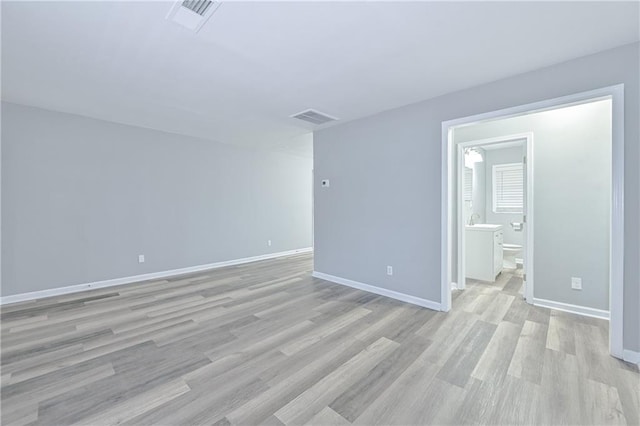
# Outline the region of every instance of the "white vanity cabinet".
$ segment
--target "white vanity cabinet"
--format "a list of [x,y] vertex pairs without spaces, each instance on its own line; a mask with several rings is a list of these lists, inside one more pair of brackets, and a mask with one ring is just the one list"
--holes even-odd
[[465,255],[465,270],[467,278],[493,282],[497,276],[502,272],[503,264],[503,225],[479,224],[477,225],[466,226],[465,243],[466,248]]

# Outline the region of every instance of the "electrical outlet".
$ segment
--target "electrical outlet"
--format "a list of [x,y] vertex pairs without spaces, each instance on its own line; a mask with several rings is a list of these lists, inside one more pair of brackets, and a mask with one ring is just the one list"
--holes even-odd
[[392,276],[393,274],[393,267],[391,266],[387,266],[387,275]]
[[271,240],[268,240],[268,246],[271,246],[272,244]]
[[582,279],[578,277],[572,277],[571,280],[571,288],[577,290],[582,290]]
[[138,262],[140,263],[144,263],[145,261],[145,256],[142,254],[138,256]]

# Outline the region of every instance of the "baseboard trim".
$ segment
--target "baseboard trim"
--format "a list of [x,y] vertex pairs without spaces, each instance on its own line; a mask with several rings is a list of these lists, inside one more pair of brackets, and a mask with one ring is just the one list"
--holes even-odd
[[558,310],[575,314],[591,317],[602,319],[609,320],[610,315],[609,311],[575,305],[543,299],[533,298],[533,305]]
[[633,351],[624,349],[626,350],[623,350],[623,360],[627,362],[635,364],[640,366],[640,352]]
[[132,276],[80,284],[26,293],[4,296],[0,297],[0,305],[45,298],[60,295],[74,293],[93,289],[102,288],[158,279],[174,276],[198,272],[230,266],[287,256],[296,254],[312,252],[313,247],[285,251],[243,258],[200,265]]
[[441,304],[433,301],[382,288],[352,280],[316,271],[313,271],[312,276],[317,278],[354,288],[405,302],[438,311],[441,311]]

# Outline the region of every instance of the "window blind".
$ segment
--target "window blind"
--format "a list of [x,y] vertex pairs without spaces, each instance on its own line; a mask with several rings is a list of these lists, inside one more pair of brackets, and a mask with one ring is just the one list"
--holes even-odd
[[521,214],[523,211],[523,167],[522,163],[512,163],[508,164],[493,165],[493,211],[496,213],[512,213]]

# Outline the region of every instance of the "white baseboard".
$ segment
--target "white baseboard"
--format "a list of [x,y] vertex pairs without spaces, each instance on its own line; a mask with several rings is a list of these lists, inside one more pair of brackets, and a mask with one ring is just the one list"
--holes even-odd
[[0,305],[44,298],[54,296],[84,291],[92,289],[109,287],[138,282],[159,279],[174,276],[204,271],[223,267],[236,265],[302,253],[307,253],[313,251],[313,247],[305,248],[261,255],[250,257],[212,263],[176,269],[106,280],[69,286],[26,293],[4,296],[0,297]]
[[451,282],[451,290],[456,290],[458,289],[458,285],[457,282]]
[[609,311],[586,307],[543,299],[533,298],[533,304],[537,306],[558,310],[580,315],[608,320],[610,315]]
[[626,350],[623,350],[623,360],[627,362],[633,363],[637,365],[640,365],[640,352],[633,351],[624,349]]
[[441,311],[441,304],[433,301],[382,288],[348,279],[327,274],[321,272],[313,271],[312,276],[317,278],[354,288],[398,300],[434,310]]

